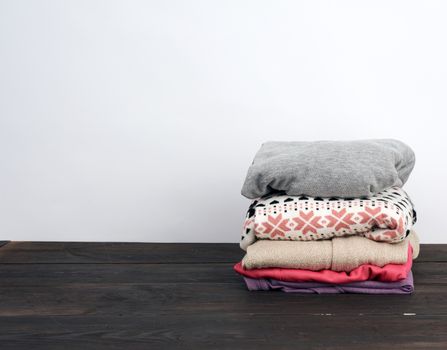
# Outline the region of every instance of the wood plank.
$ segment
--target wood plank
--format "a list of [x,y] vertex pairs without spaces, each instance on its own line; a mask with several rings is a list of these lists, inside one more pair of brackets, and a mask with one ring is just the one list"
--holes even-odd
[[371,348],[380,349],[447,349],[447,264],[443,257],[447,252],[447,245],[423,246],[421,258],[414,265],[416,292],[412,296],[342,295],[300,295],[275,292],[248,292],[239,276],[232,271],[232,266],[242,255],[237,245],[202,244],[76,243],[12,242],[0,248],[0,337],[1,349],[144,349],[285,349],[296,348],[345,349]]
[[[233,269],[233,263],[210,263],[208,264],[32,264],[3,264],[0,269],[0,286],[38,286],[51,285],[100,283],[131,284],[190,283],[228,283],[243,284],[242,279]],[[447,263],[428,263],[415,262],[413,269],[416,287],[421,284],[447,284]]]
[[241,278],[233,269],[233,264],[223,263],[215,264],[34,264],[4,264],[0,269],[0,286],[18,286],[51,285],[100,283],[133,284],[174,283],[243,283]]
[[236,244],[221,243],[217,244],[209,243],[136,243],[84,242],[14,242],[14,241],[0,248],[0,264],[15,263],[31,264],[38,263],[74,263],[78,264],[85,263],[197,263],[209,262],[214,263],[226,263],[240,261],[244,253]]
[[[57,263],[74,263],[78,264],[85,263],[166,263],[230,263],[240,261],[244,254],[237,244],[225,243],[214,244],[210,243],[139,243],[57,242],[11,242],[0,248],[0,264],[17,263],[27,264],[42,263],[52,264]],[[447,245],[431,244],[422,244],[421,253],[417,261],[438,262],[447,262]]]
[[145,316],[159,314],[170,314],[177,315],[186,312],[191,314],[209,312],[216,314],[230,313],[234,314],[251,312],[275,315],[311,315],[328,313],[354,317],[360,314],[365,315],[400,316],[406,313],[415,313],[421,316],[447,316],[447,285],[419,284],[414,295],[409,296],[389,295],[300,295],[277,292],[248,292],[242,283],[172,283],[121,284],[111,283],[83,284],[81,280],[79,283],[41,286],[14,286],[4,285],[0,286],[0,316],[83,316],[124,314],[128,316]]
[[173,315],[149,315],[142,317],[119,315],[103,317],[0,317],[0,341],[3,349],[128,349],[277,349],[445,349],[447,342],[447,319],[442,316],[427,317],[423,316],[382,316],[378,317],[361,315],[354,318],[335,315],[312,315],[303,317],[290,314],[273,316],[260,313],[217,314],[204,311],[192,315],[188,313]]
[[418,256],[417,261],[422,262],[447,262],[447,244],[421,244],[419,258]]

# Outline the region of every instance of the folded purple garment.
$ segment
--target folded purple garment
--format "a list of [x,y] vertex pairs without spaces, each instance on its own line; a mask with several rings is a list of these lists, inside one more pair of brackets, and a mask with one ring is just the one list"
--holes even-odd
[[269,290],[279,290],[284,292],[293,293],[322,294],[356,293],[361,294],[411,294],[414,290],[413,276],[411,270],[408,274],[407,278],[394,282],[366,281],[343,284],[316,283],[314,282],[287,282],[274,279],[256,279],[245,277],[244,278],[247,287],[250,291]]

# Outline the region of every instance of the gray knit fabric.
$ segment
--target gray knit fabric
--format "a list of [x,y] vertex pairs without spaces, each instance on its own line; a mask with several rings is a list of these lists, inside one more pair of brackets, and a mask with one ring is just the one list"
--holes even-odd
[[295,142],[267,142],[262,145],[248,171],[241,193],[247,198],[254,199],[276,191],[284,191],[289,195],[304,195],[324,197],[355,197],[370,196],[392,186],[401,187],[407,180],[415,164],[415,155],[411,148],[402,142],[391,139],[379,139],[375,140],[337,141]]

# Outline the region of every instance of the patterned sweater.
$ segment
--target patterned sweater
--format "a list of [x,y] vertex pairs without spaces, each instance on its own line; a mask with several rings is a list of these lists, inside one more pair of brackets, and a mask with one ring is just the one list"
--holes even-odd
[[351,198],[339,198],[335,197],[327,198],[303,196],[269,195],[253,201],[248,210],[244,223],[240,246],[244,250],[257,239],[282,240],[299,240],[303,241],[327,239],[350,235],[360,235],[372,240],[393,243],[400,242],[405,239],[416,220],[416,213],[409,197],[403,189],[396,187],[392,187],[371,197]]

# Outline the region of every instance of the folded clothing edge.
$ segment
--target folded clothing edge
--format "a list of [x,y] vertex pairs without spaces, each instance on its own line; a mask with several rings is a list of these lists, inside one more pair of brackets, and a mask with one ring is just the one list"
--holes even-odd
[[413,274],[410,270],[406,278],[395,282],[365,281],[341,284],[306,282],[287,282],[274,279],[256,279],[247,277],[243,277],[248,290],[253,291],[261,291],[276,290],[291,293],[316,294],[339,294],[343,293],[368,294],[410,294],[414,292]]
[[244,269],[241,262],[234,265],[234,270],[240,275],[251,278],[269,278],[289,282],[301,282],[309,281],[342,284],[361,281],[372,280],[376,280],[386,282],[392,282],[405,279],[412,267],[412,249],[410,244],[408,250],[408,258],[406,264],[388,264],[382,267],[370,264],[364,264],[349,272],[340,272],[329,270],[314,271],[301,269],[277,268],[265,268],[248,270]]
[[381,267],[387,264],[404,264],[408,257],[408,246],[411,244],[413,261],[417,258],[420,249],[418,235],[414,229],[410,233],[403,242],[391,244],[369,240],[368,238],[356,236],[340,237],[335,237],[329,240],[313,241],[280,241],[258,240],[248,247],[247,251],[242,260],[242,266],[248,270],[253,269],[279,267],[283,268],[304,269],[316,271],[325,269],[336,271],[350,271],[363,264],[371,264]]

